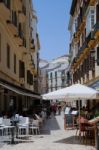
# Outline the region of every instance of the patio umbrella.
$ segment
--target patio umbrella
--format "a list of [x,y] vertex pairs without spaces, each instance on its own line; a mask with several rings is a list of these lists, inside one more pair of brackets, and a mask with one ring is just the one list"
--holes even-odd
[[68,99],[69,100],[73,100],[71,101],[75,100],[79,100],[83,99],[81,100],[85,99],[83,100],[90,99],[96,99],[98,94],[98,90],[97,92],[96,90],[84,85],[80,84],[74,84],[70,86],[65,88],[61,89],[45,94],[42,95],[43,100],[44,99],[49,99],[47,100],[52,99],[52,100],[57,99],[64,99],[64,101]]
[[80,100],[85,100],[89,99],[87,100],[97,99],[98,91],[96,91],[96,90],[81,84],[74,84],[70,86],[56,91],[51,92],[47,94],[42,95],[42,98],[45,99],[52,99],[50,100],[57,99],[61,99],[65,101],[73,101],[78,100],[79,102],[79,115],[80,113]]

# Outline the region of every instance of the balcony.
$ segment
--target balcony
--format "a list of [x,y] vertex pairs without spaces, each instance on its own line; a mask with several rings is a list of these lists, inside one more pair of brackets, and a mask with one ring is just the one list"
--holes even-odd
[[16,35],[18,33],[17,30],[16,26],[10,21],[12,20],[8,20],[6,21],[8,28],[13,35]]
[[35,52],[35,47],[34,40],[33,38],[30,42],[30,48],[32,52]]
[[21,29],[17,30],[16,34],[15,32],[14,34],[14,39],[15,39],[17,44],[18,44],[19,47],[22,47],[26,49],[26,42],[23,36],[23,32]]
[[19,81],[21,85],[24,85],[25,81],[25,79],[23,78],[19,78]]
[[37,70],[35,68],[31,68],[32,70],[33,75],[37,75]]
[[89,49],[88,45],[84,50],[83,57],[81,58],[84,58],[88,55]]
[[31,70],[35,69],[35,65],[33,61],[34,60],[31,60],[29,65],[31,66],[29,67],[33,69]]
[[8,28],[10,33],[12,33],[12,36],[13,34],[15,41],[16,39],[16,43],[19,45],[22,45],[23,39],[19,37],[17,28],[14,24],[14,22],[13,24],[11,20],[8,20],[6,21],[7,25]]
[[34,45],[34,39],[30,40],[30,47],[33,47]]
[[88,1],[84,1],[83,5],[80,9],[80,13],[78,17],[78,25],[76,29],[77,34],[78,38],[81,34],[85,26],[86,20],[86,12],[88,8],[90,1],[91,0],[86,0]]
[[0,0],[0,16],[4,19],[6,20],[9,19],[10,15],[10,10],[6,5],[4,0]]
[[17,33],[16,35],[15,33],[14,38],[16,41],[16,43],[20,46],[18,47],[22,47],[26,48],[23,44],[23,39],[21,38],[20,37]]
[[73,38],[76,43],[77,40],[77,35],[76,31],[73,35]]
[[94,27],[94,35],[96,38],[99,37],[99,22],[97,22]]
[[27,83],[31,85],[33,85],[33,76],[31,72],[29,71],[31,70],[27,70]]
[[23,45],[26,49],[26,40],[27,39],[23,38]]
[[27,49],[23,46],[25,45],[19,45],[19,48],[18,48],[20,52],[24,53],[22,54],[27,53]]
[[78,22],[78,26],[76,30],[77,30],[77,37],[81,37],[80,36],[83,31],[85,26],[85,21],[86,23],[85,18],[82,18],[82,16],[79,16]]
[[31,46],[31,51],[34,52],[35,52],[35,44],[32,48]]
[[20,0],[15,0],[14,2],[14,6],[15,6],[17,5],[16,9],[18,10],[16,11],[21,10],[22,10],[22,1]]
[[82,53],[87,46],[87,42],[85,41],[80,49],[80,53],[81,51]]
[[86,12],[88,8],[90,1],[91,0],[86,0],[88,1],[84,1],[83,5],[82,10],[83,17],[86,16]]
[[77,24],[78,22],[76,30],[78,31],[79,27],[81,24],[83,20],[82,15],[82,7],[80,7],[80,11],[79,15],[77,19]]
[[86,40],[87,43],[89,48],[93,48],[94,42],[95,41],[93,31],[91,31],[87,37]]
[[73,17],[77,3],[77,0],[73,0],[72,3],[70,11],[70,13]]
[[76,64],[77,60],[77,57],[74,57],[71,65],[72,65],[72,67]]
[[24,23],[26,20],[26,15],[24,15],[23,11],[18,11],[19,18],[19,22],[22,23]]
[[82,21],[80,21],[78,32],[78,35],[79,37],[82,32],[85,26],[85,21],[86,23],[85,18],[83,18]]

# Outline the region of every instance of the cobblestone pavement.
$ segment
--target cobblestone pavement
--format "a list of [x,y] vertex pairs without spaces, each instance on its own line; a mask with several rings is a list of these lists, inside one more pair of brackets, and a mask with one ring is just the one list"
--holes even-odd
[[17,144],[12,145],[4,143],[2,144],[1,142],[0,146],[0,150],[94,150],[96,149],[92,146],[90,146],[79,143],[79,141],[76,137],[75,139],[75,130],[66,130],[66,132],[63,128],[63,116],[58,116],[54,117],[54,116],[47,120],[44,126],[41,131],[41,134],[39,135],[33,135],[30,139],[29,141],[22,142],[22,143],[20,142]]

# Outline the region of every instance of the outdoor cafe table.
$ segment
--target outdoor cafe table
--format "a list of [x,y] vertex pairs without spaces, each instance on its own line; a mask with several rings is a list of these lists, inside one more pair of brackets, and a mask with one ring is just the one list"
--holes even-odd
[[14,118],[12,116],[11,123],[11,127],[12,125],[11,132],[11,144],[15,144],[14,137],[16,132],[16,137],[17,135],[17,125],[18,121]]

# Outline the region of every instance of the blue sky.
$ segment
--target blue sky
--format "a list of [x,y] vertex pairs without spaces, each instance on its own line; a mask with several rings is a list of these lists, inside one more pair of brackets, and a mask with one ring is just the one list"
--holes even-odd
[[68,29],[69,17],[70,17],[69,15],[71,3],[71,0],[33,0],[33,6],[36,11],[38,19],[38,24],[37,26],[40,39],[40,43],[41,47],[40,52],[40,58],[45,59],[49,61],[56,58],[61,56],[65,54],[68,54],[69,48],[69,34],[70,36]]

